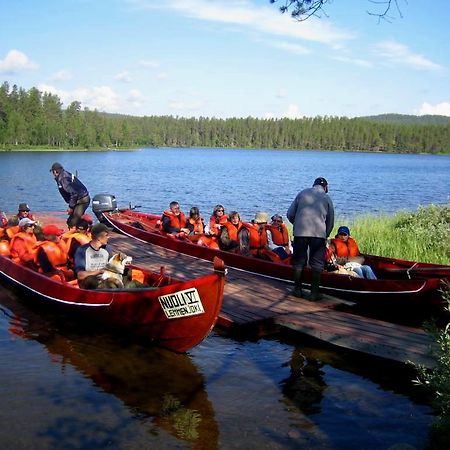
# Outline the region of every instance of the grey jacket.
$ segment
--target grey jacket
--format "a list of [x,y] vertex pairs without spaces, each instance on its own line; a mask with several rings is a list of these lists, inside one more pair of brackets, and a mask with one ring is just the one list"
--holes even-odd
[[326,193],[324,187],[317,185],[299,192],[287,211],[287,218],[293,225],[293,235],[299,237],[316,237],[326,239],[330,234],[334,226],[334,207],[331,199]]

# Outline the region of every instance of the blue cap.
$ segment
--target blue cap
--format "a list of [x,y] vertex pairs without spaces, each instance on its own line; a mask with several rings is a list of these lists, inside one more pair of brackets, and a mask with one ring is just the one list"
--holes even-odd
[[350,235],[350,231],[348,227],[346,226],[342,226],[338,228],[337,234],[345,234]]

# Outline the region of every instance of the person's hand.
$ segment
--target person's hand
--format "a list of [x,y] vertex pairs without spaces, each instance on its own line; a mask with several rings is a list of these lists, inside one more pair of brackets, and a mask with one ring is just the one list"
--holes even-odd
[[69,208],[71,207],[67,208],[67,214],[70,215],[73,213],[73,208]]

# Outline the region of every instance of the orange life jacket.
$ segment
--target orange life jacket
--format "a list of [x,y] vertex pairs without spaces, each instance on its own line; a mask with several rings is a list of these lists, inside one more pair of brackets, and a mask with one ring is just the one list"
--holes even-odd
[[37,240],[34,234],[29,234],[25,232],[21,231],[13,236],[10,242],[10,254],[13,261],[17,263],[33,261],[35,259],[36,247]]
[[45,251],[47,257],[52,266],[56,268],[67,264],[68,255],[67,254],[67,249],[66,245],[64,241],[60,240],[59,242],[45,241],[41,242],[36,246],[36,250],[35,263],[39,265],[38,257],[39,249]]
[[167,210],[163,212],[163,217],[165,216],[170,218],[170,223],[173,228],[186,228],[187,222],[187,220],[185,214],[181,211],[179,215],[175,215],[172,211],[168,210]]
[[192,226],[193,224],[193,233],[196,234],[203,234],[204,232],[204,224],[203,219],[199,217],[199,218],[195,220],[191,218],[190,217],[188,221]]
[[241,229],[243,226],[242,222],[239,222],[237,227],[233,224],[228,221],[223,224],[227,228],[228,234],[229,239],[233,241],[238,241],[238,233]]
[[7,227],[6,230],[6,234],[11,241],[12,237],[20,231],[20,227],[17,225],[15,226]]
[[272,225],[267,225],[267,229],[271,232],[272,236],[272,240],[274,244],[281,246],[288,246],[289,244],[289,235],[288,230],[285,224],[284,223],[280,225],[282,226]]
[[209,223],[210,231],[210,233],[217,236],[221,234],[220,233],[221,227],[227,223],[228,215],[223,214],[223,216],[219,218],[215,215],[211,215]]
[[352,257],[357,256],[360,254],[358,246],[356,242],[353,238],[349,237],[348,238],[347,242],[346,242],[339,238],[335,238],[331,241],[334,245],[336,250],[335,253],[337,257]]
[[246,224],[244,225],[249,232],[250,244],[250,250],[252,254],[257,255],[258,251],[263,249],[267,247],[268,240],[266,231],[265,227],[260,228],[258,224]]
[[[92,240],[90,233],[88,234],[76,231],[71,231],[64,234],[63,237],[66,247],[67,252],[69,253],[72,247],[72,243],[74,240],[78,242],[80,246],[88,243]],[[69,255],[68,256],[72,257],[75,255]]]
[[6,229],[2,227],[0,227],[0,239],[4,237],[6,234]]
[[0,255],[3,256],[10,256],[10,252],[9,241],[5,240],[0,240]]

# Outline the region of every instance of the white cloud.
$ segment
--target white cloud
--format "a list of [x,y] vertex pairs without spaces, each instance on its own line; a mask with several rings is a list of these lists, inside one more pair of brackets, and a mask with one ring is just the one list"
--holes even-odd
[[194,100],[188,101],[180,99],[178,100],[171,100],[169,103],[169,108],[173,110],[178,112],[187,111],[193,111],[200,110],[204,105],[203,101],[198,100]]
[[300,111],[298,105],[294,104],[289,104],[286,110],[280,114],[276,114],[272,112],[267,112],[262,116],[266,119],[284,118],[295,119],[301,118],[305,116],[304,114],[300,113]]
[[[205,21],[224,23],[241,27],[248,31],[257,32],[267,35],[283,36],[298,39],[323,43],[334,47],[340,43],[355,38],[352,33],[335,28],[324,20],[312,17],[307,21],[299,23],[288,14],[278,13],[276,8],[267,6],[257,6],[245,0],[217,0],[213,2],[209,0],[167,0],[160,2],[159,7],[172,10],[184,16]],[[139,8],[154,9],[158,6],[151,0],[135,0],[131,2]]]
[[58,89],[53,86],[43,84],[38,86],[39,90],[57,95],[59,97],[66,107],[73,101],[79,101],[83,107],[87,107],[90,109],[96,109],[100,111],[115,112],[120,112],[120,97],[108,86],[102,86],[90,88],[82,87],[70,91]]
[[303,55],[311,53],[311,50],[310,50],[303,46],[302,45],[285,42],[280,41],[276,41],[270,42],[269,40],[268,44],[273,47],[276,48],[287,51],[288,52],[299,55]]
[[369,61],[361,59],[348,57],[342,56],[334,56],[333,58],[334,60],[346,63],[351,64],[362,67],[373,67],[373,63]]
[[38,67],[38,65],[30,60],[26,54],[14,49],[9,51],[4,59],[0,61],[0,73],[15,73],[26,70],[36,70]]
[[450,116],[450,102],[444,102],[434,105],[424,102],[421,106],[418,112],[418,115],[439,115]]
[[128,92],[128,95],[126,101],[133,106],[138,107],[142,105],[143,96],[141,92],[137,89],[133,89]]
[[72,77],[71,71],[64,69],[53,74],[50,78],[51,81],[66,81],[71,79]]
[[439,70],[443,67],[433,62],[422,55],[414,53],[405,45],[392,41],[384,41],[375,45],[375,51],[382,57],[391,62],[406,65],[421,70]]
[[114,76],[114,79],[123,82],[128,83],[132,81],[130,75],[128,71],[122,71]]
[[151,69],[159,68],[160,64],[158,61],[153,60],[140,60],[138,63],[139,66],[144,68]]

